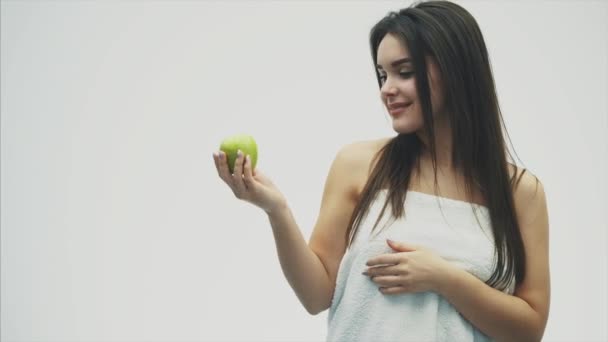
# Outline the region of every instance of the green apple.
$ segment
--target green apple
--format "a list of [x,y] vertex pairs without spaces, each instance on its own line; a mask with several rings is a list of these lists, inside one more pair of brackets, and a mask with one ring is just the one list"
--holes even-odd
[[244,156],[249,155],[251,160],[252,171],[254,170],[257,163],[258,155],[257,146],[256,142],[252,136],[247,134],[237,134],[226,138],[221,142],[220,146],[220,150],[226,154],[230,173],[234,173],[234,168],[235,162],[237,158],[237,152],[240,148]]

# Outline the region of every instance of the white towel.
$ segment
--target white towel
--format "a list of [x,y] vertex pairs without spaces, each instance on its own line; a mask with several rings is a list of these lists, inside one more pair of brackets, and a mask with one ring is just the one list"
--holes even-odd
[[[494,245],[489,214],[487,207],[473,204],[476,216],[470,203],[408,190],[405,206],[405,217],[398,220],[390,220],[390,203],[374,234],[370,236],[371,229],[384,203],[387,190],[382,190],[378,195],[361,225],[354,242],[341,261],[331,306],[328,315],[328,330],[327,341],[376,341],[380,342],[409,341],[463,341],[491,341],[455,310],[450,303],[437,293],[431,292],[389,295],[379,292],[378,285],[362,273],[367,268],[366,262],[377,255],[395,252],[386,244],[386,239],[406,242],[430,248],[448,261],[486,282],[493,270]],[[513,293],[513,284],[506,292]],[[377,232],[386,225],[381,234]]]

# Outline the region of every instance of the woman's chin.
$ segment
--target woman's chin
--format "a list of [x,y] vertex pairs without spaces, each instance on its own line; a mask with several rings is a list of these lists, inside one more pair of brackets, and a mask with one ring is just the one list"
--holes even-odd
[[393,130],[398,133],[401,134],[407,134],[416,132],[421,128],[416,125],[406,122],[402,122],[398,119],[394,119],[393,122]]

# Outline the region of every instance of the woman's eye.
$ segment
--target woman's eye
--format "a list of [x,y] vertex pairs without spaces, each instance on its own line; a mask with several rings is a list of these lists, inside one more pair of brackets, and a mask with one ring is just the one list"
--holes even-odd
[[[412,77],[414,74],[414,72],[401,72],[399,75],[403,78],[407,79],[408,78]],[[383,82],[386,81],[387,76],[385,75],[379,75],[379,79]]]

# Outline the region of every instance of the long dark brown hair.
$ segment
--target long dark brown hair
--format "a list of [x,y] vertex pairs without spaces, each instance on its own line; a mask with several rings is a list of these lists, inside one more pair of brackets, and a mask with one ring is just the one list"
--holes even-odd
[[[480,28],[471,14],[459,5],[446,1],[430,1],[416,3],[398,12],[390,12],[372,27],[369,37],[374,68],[379,87],[383,84],[376,68],[378,47],[385,35],[392,34],[408,47],[413,68],[419,102],[423,111],[424,128],[429,144],[436,186],[437,176],[434,125],[425,57],[430,57],[435,61],[441,75],[446,117],[452,132],[452,152],[453,168],[464,176],[466,194],[471,199],[475,190],[483,196],[490,214],[495,244],[495,270],[485,283],[496,288],[506,289],[514,278],[517,285],[523,280],[525,273],[525,252],[514,207],[513,192],[525,170],[518,178],[513,164],[513,176],[509,176],[507,156],[513,160],[504,140],[502,129],[506,130],[499,105],[487,50]],[[370,174],[351,217],[346,234],[347,248],[351,246],[359,226],[366,215],[372,202],[380,190],[387,189],[386,201],[374,226],[375,229],[390,202],[393,218],[404,217],[404,205],[413,167],[420,167],[419,158],[424,145],[415,133],[402,133],[393,138],[377,152],[370,167]]]

